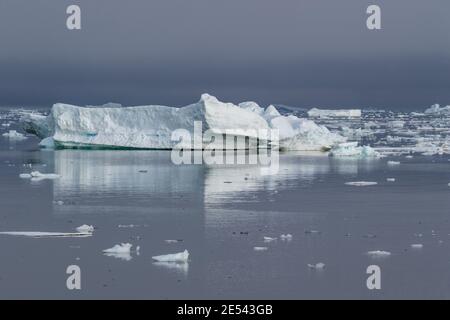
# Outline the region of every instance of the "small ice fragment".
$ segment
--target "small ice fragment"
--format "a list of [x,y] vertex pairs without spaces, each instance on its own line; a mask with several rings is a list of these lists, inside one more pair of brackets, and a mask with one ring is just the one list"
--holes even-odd
[[396,161],[388,161],[387,164],[390,165],[398,165],[402,162]]
[[30,179],[32,178],[31,174],[23,173],[18,176],[22,179]]
[[320,270],[324,268],[325,266],[325,264],[320,262],[321,263],[312,264],[308,264],[307,266],[312,269]]
[[374,257],[387,257],[391,255],[391,253],[387,251],[383,251],[378,250],[374,251],[371,251],[367,252],[368,255]]
[[265,251],[269,248],[265,247],[254,247],[254,250],[257,251]]
[[104,253],[130,253],[132,245],[133,244],[127,243],[123,243],[119,244],[114,246],[114,247],[107,249],[103,250]]
[[61,205],[59,206],[64,205],[64,202],[60,200],[54,202],[56,203],[54,204]]
[[87,225],[85,224],[83,225],[78,227],[75,229],[79,232],[89,233],[93,233],[94,229],[95,228],[91,225]]
[[173,254],[161,255],[157,256],[153,256],[152,259],[157,261],[160,262],[187,262],[189,258],[189,254],[188,250],[184,250],[183,252]]
[[307,230],[306,229],[305,234],[320,234],[320,231],[316,230]]
[[286,241],[291,241],[293,237],[291,234],[283,234],[280,236],[281,240]]
[[413,244],[412,243],[411,248],[416,249],[422,249],[423,248],[423,244]]
[[347,182],[344,184],[351,186],[361,186],[359,187],[367,186],[371,186],[379,184],[377,182],[361,181],[356,181],[354,182]]
[[411,155],[407,155],[406,157],[407,159],[411,159],[414,157]]
[[40,171],[34,171],[30,173],[32,174],[31,175],[32,179],[36,180],[53,179],[57,179],[61,177],[60,175],[52,173],[48,174],[44,174],[39,172]]
[[168,239],[170,240],[165,240],[165,242],[171,244],[181,242],[183,241],[179,239],[178,240],[174,240]]
[[265,243],[266,242],[270,242],[275,241],[278,239],[274,237],[269,237],[265,236],[263,238]]
[[137,246],[136,249],[136,255],[138,255],[139,257],[140,253],[140,246]]
[[386,178],[387,182],[394,182],[397,180],[394,178],[387,178],[387,180]]

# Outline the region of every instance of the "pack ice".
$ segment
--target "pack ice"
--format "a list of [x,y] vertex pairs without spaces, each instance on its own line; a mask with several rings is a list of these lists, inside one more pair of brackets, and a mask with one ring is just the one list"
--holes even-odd
[[360,109],[350,109],[334,110],[320,109],[316,108],[312,108],[307,112],[309,117],[318,118],[359,118],[363,115]]
[[[49,117],[33,113],[25,114],[21,117],[25,131],[37,135],[44,140],[40,146],[50,146],[54,142],[55,146],[64,148],[83,147],[129,148],[136,149],[171,149],[180,144],[178,139],[172,139],[172,133],[178,129],[183,129],[191,135],[193,141],[183,147],[195,149],[203,148],[207,145],[211,148],[211,140],[203,136],[194,136],[194,122],[201,122],[202,133],[208,130],[214,134],[225,134],[229,136],[246,136],[252,144],[256,139],[265,140],[269,129],[279,129],[279,147],[286,150],[317,151],[330,148],[337,143],[345,142],[346,138],[331,132],[324,126],[317,125],[314,121],[297,117],[292,115],[284,116],[272,105],[264,109],[253,102],[245,102],[238,105],[221,102],[211,95],[203,94],[199,102],[180,108],[156,105],[125,107],[110,104],[94,107],[83,107],[59,103],[53,105]],[[228,147],[221,144],[220,149]]]

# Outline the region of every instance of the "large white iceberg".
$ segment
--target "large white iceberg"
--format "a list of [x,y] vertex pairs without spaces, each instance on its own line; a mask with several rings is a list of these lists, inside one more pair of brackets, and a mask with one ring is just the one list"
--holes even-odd
[[[302,119],[295,116],[282,116],[273,105],[263,109],[254,102],[245,102],[238,105],[221,102],[214,97],[203,93],[199,102],[180,108],[152,105],[147,106],[123,107],[110,104],[93,108],[58,103],[53,105],[50,115],[46,117],[38,114],[26,114],[22,118],[25,130],[47,140],[41,145],[46,146],[54,142],[55,146],[64,148],[79,147],[93,147],[147,149],[170,149],[180,146],[179,140],[173,138],[173,132],[187,132],[191,138],[186,145],[182,144],[183,148],[199,149],[213,146],[217,149],[235,149],[240,147],[234,144],[228,145],[215,140],[204,134],[207,130],[214,135],[226,135],[228,142],[228,136],[249,138],[248,143],[240,146],[244,148],[258,145],[263,147],[266,140],[272,140],[272,145],[288,150],[316,151],[331,148],[334,144],[342,142],[347,139],[331,132],[325,126],[320,126],[308,119]],[[279,141],[274,141],[268,130],[279,129]],[[186,142],[181,134],[181,142]]]
[[357,118],[361,117],[362,113],[360,109],[352,109],[332,110],[324,109],[312,108],[307,112],[309,117],[316,118]]

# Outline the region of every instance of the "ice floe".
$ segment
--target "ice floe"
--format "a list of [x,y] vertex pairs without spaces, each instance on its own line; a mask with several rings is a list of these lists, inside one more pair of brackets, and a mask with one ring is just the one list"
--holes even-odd
[[387,178],[386,181],[389,182],[395,182],[396,180],[396,178]]
[[294,237],[290,234],[282,234],[280,237],[281,240],[286,241],[291,241],[293,238]]
[[391,255],[391,252],[379,250],[374,250],[376,251],[368,251],[367,254],[372,257],[387,257]]
[[362,187],[367,186],[373,186],[378,184],[377,182],[363,181],[355,181],[353,182],[347,182],[344,184],[351,186],[358,186]]
[[390,166],[394,166],[399,165],[402,163],[399,161],[393,161],[391,160],[386,163]]
[[183,252],[173,254],[169,254],[163,255],[153,256],[152,259],[159,262],[188,262],[189,258],[189,254],[188,250],[184,250]]
[[309,117],[330,118],[357,118],[361,117],[362,113],[360,109],[352,109],[332,110],[324,109],[312,108],[307,112]]
[[43,180],[48,179],[52,180],[55,179],[59,179],[61,176],[59,174],[51,173],[42,173],[38,171],[34,171],[30,173],[32,179],[39,180]]
[[92,236],[92,232],[79,232],[73,233],[55,232],[51,232],[29,231],[6,231],[4,232],[0,232],[0,235],[3,235],[20,236],[37,238],[52,237],[60,238],[67,237],[88,237]]
[[411,247],[413,249],[422,249],[423,248],[423,244],[412,244]]
[[324,263],[318,262],[320,263],[312,264],[308,264],[307,266],[311,269],[320,270],[324,269],[325,265]]
[[341,143],[333,147],[329,152],[329,156],[336,157],[345,157],[362,158],[360,159],[369,158],[375,158],[380,157],[379,153],[369,146],[358,146],[358,142],[349,142],[345,143]]
[[94,231],[94,226],[90,225],[83,224],[85,225],[82,225],[76,228],[76,229],[78,232],[87,233],[93,233]]
[[255,250],[253,251],[264,251],[268,250],[268,247],[255,246],[253,249]]
[[103,253],[122,254],[129,253],[131,252],[132,244],[128,243],[123,243],[115,245],[111,248],[103,250]]

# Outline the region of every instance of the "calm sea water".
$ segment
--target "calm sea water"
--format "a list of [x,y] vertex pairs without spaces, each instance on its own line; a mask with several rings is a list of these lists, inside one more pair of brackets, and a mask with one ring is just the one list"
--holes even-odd
[[[340,160],[317,154],[286,153],[281,155],[279,174],[262,177],[257,166],[210,167],[203,165],[173,165],[168,151],[92,151],[70,150],[44,151],[37,147],[38,140],[31,137],[23,142],[13,142],[0,136],[0,231],[47,231],[70,232],[82,224],[95,225],[94,236],[87,238],[29,238],[0,235],[0,298],[80,298],[237,299],[360,298],[364,299],[397,298],[450,298],[450,163],[447,156],[406,158],[402,156],[368,161]],[[102,250],[122,242],[129,242],[141,248],[139,256],[133,251],[129,260],[102,255]],[[190,251],[190,262],[183,264],[154,264],[151,256],[179,252],[185,249]],[[70,291],[66,286],[66,267],[77,264],[81,269],[82,289]],[[36,182],[19,178],[19,174],[32,170],[61,174],[61,179]],[[368,265],[378,265],[381,269],[381,290],[368,290],[366,284]],[[294,235],[292,241],[263,242],[263,236],[276,237],[287,233]],[[393,254],[385,259],[372,258],[365,253],[373,250],[387,250]],[[376,181],[379,185],[367,187],[346,186],[347,181]],[[307,264],[326,263],[323,270],[309,269]],[[402,161],[399,166],[388,166],[387,160]],[[254,246],[267,246],[267,251],[254,251]],[[423,244],[423,249],[413,250],[410,244]],[[181,239],[177,244],[167,244],[166,239]],[[396,182],[387,182],[386,178],[396,178]]]

